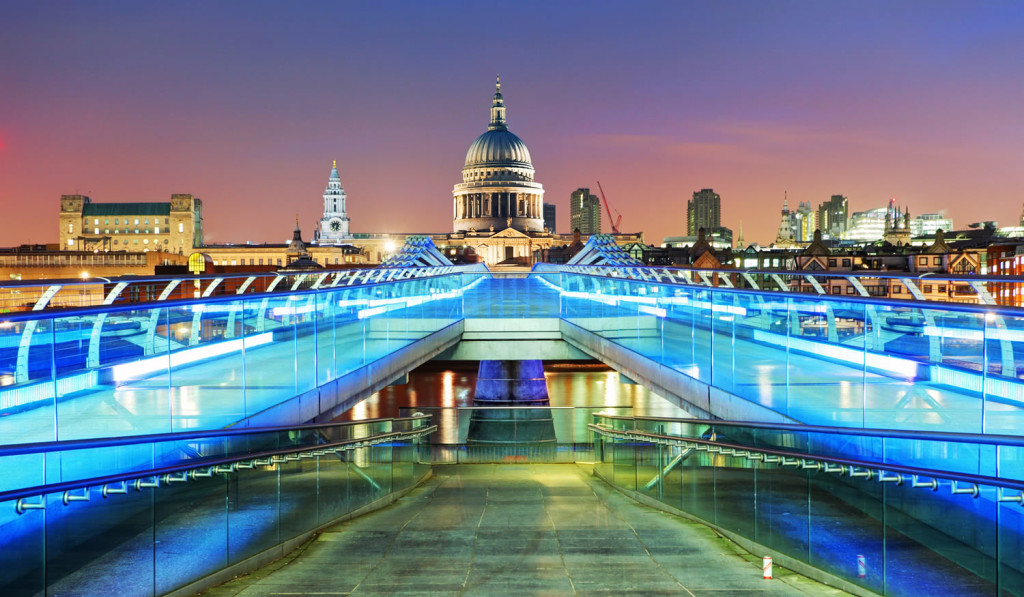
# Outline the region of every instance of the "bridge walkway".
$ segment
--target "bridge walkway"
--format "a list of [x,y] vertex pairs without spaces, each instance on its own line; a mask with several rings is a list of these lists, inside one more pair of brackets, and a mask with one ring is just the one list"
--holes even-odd
[[500,464],[435,466],[433,478],[390,507],[336,525],[280,561],[204,593],[211,596],[285,594],[377,595],[404,594],[437,595],[570,595],[625,594],[710,596],[727,594],[786,595],[844,595],[848,594],[775,566],[775,580],[762,580],[760,557],[748,553],[705,526],[642,505],[621,494],[589,473],[589,465]]

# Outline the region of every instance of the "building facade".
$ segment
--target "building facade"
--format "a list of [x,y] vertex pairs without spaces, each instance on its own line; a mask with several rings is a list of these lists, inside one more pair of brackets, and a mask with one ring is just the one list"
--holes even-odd
[[534,181],[535,172],[528,149],[523,141],[508,130],[499,77],[492,101],[490,122],[487,130],[474,141],[467,152],[462,174],[462,183],[455,185],[453,192],[453,232],[474,232],[512,229],[522,233],[543,232],[543,186]]
[[544,226],[547,231],[553,234],[557,233],[556,228],[556,208],[555,204],[545,203],[543,205],[543,212]]
[[708,231],[721,227],[721,215],[720,196],[710,188],[694,192],[692,198],[687,204],[687,235],[696,237],[700,228]]
[[817,213],[817,227],[822,233],[825,238],[836,239],[842,238],[847,229],[848,211],[848,199],[842,195],[832,195],[829,200],[820,204]]
[[341,184],[336,161],[333,161],[328,183],[323,196],[324,204],[324,209],[316,239],[319,244],[337,244],[351,239],[346,204],[347,196]]
[[140,203],[93,203],[89,197],[82,195],[62,195],[59,220],[59,241],[61,250],[80,251],[123,251],[138,252],[161,251],[187,255],[194,248],[203,245],[203,228],[202,201],[190,194],[172,194],[170,202]]
[[577,230],[583,235],[599,234],[601,230],[601,206],[600,199],[591,193],[589,188],[579,188],[570,195],[570,231]]

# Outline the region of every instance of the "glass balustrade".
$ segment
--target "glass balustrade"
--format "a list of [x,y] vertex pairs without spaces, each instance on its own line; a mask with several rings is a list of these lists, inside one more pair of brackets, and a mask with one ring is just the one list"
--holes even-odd
[[[318,528],[421,481],[429,473],[429,465],[421,463],[417,434],[430,425],[427,417],[260,430],[155,439],[135,438],[81,442],[75,447],[66,442],[33,454],[49,484],[21,492],[0,492],[0,532],[4,538],[0,553],[0,590],[6,595],[61,594],[156,595],[168,593]],[[93,477],[84,478],[89,470],[109,475],[100,483]],[[172,463],[172,473],[163,468],[164,462]]]
[[615,485],[647,496],[761,546],[769,556],[781,554],[883,595],[938,594],[979,595],[1024,593],[1024,580],[1020,547],[1024,533],[1024,481],[994,476],[1001,449],[1017,455],[1019,445],[1000,446],[994,437],[975,436],[982,444],[971,444],[967,438],[873,436],[850,429],[802,432],[797,426],[773,429],[768,425],[604,416],[594,417],[608,435],[595,434],[596,472]]

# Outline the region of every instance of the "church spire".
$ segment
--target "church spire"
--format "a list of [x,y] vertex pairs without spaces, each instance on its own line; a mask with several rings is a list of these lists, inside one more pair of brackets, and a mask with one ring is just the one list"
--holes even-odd
[[496,80],[496,90],[493,98],[491,110],[491,119],[488,130],[507,130],[507,126],[505,118],[505,109],[501,92],[501,88],[500,75]]

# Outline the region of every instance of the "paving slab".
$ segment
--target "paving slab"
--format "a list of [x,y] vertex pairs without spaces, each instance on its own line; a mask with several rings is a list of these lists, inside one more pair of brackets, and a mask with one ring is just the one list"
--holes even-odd
[[306,594],[371,596],[378,595],[538,595],[736,595],[745,596],[846,595],[843,592],[776,567],[777,580],[762,580],[759,560],[705,526],[641,505],[609,487],[582,465],[434,465],[434,478],[390,506],[332,527],[286,557],[255,572],[210,590],[213,596]]

